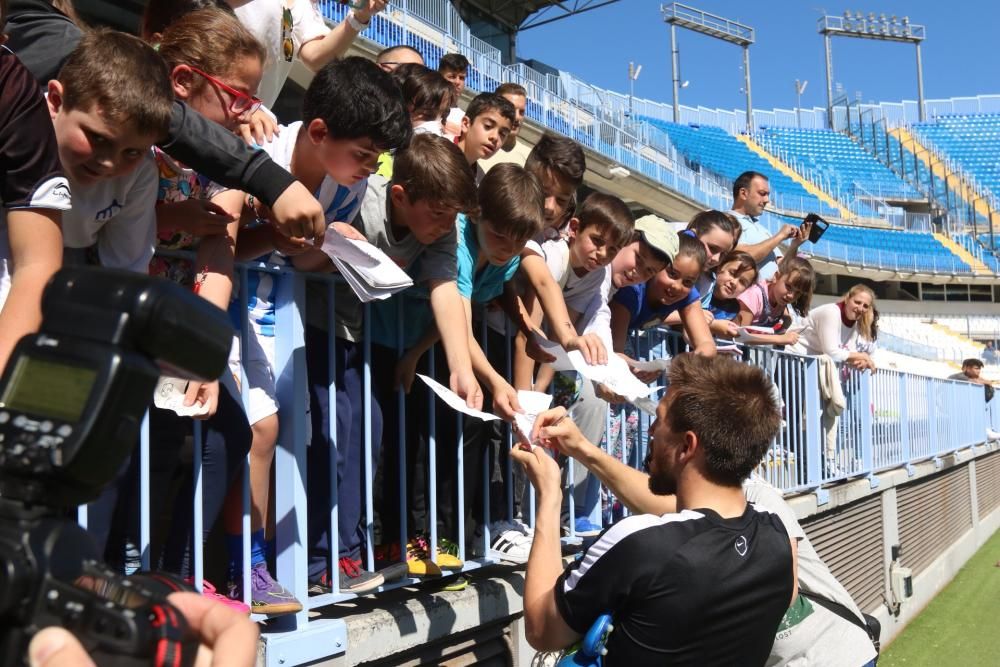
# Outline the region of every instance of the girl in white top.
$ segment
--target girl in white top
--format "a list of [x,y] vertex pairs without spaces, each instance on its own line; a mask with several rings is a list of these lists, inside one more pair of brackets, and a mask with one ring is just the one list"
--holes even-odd
[[869,353],[863,350],[871,348],[877,334],[875,326],[875,295],[869,287],[863,284],[856,284],[840,301],[812,309],[805,319],[807,326],[801,333],[798,342],[790,351],[802,354],[817,355],[826,354],[836,362],[844,362],[855,369],[875,371],[876,367]]

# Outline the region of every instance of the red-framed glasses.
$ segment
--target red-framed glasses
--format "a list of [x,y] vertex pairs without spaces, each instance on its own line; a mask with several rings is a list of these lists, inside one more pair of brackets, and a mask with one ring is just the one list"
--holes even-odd
[[262,101],[258,98],[237,90],[228,85],[216,78],[192,66],[188,66],[192,71],[203,77],[219,88],[229,93],[232,97],[229,109],[231,113],[240,116],[249,116],[254,112],[262,105]]

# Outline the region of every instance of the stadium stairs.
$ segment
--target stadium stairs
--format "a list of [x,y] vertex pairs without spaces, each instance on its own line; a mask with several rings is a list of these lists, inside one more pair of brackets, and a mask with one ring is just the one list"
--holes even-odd
[[767,151],[748,135],[740,135],[736,137],[751,150],[766,160],[776,169],[800,185],[809,193],[839,212],[841,219],[846,221],[854,218],[849,210],[828,194],[814,184],[797,173],[789,166]]
[[[903,145],[903,150],[921,162],[925,169],[947,186],[952,194],[961,198],[966,205],[973,204],[977,214],[988,218],[990,210],[987,204],[959,174],[948,168],[941,157],[924,145],[914,134],[904,127],[888,129],[888,135]],[[932,165],[931,155],[937,158]]]
[[938,233],[933,233],[934,238],[940,243],[972,268],[974,273],[982,275],[990,275],[994,273],[985,263],[960,244],[946,235]]

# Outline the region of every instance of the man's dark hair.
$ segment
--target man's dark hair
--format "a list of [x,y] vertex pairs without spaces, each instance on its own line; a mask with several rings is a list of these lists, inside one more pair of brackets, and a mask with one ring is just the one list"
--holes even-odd
[[578,189],[583,182],[586,166],[586,159],[583,151],[579,144],[571,139],[547,131],[539,140],[529,154],[525,163],[525,167],[541,180],[547,171],[554,172]]
[[474,216],[477,211],[477,191],[474,177],[462,152],[453,142],[429,133],[416,134],[406,147],[396,152],[394,158],[391,184],[402,186],[410,202],[424,201],[436,205],[445,206]]
[[967,358],[962,363],[962,367],[974,367],[983,368],[984,366],[983,362],[979,359],[975,358]]
[[445,79],[441,73],[419,64],[406,63],[398,66],[390,75],[397,84],[402,92],[404,103],[413,118],[425,121],[430,120],[442,120],[442,106],[453,107],[456,96],[455,87]]
[[707,357],[686,353],[673,358],[669,372],[669,383],[671,399],[665,416],[673,433],[695,432],[704,455],[703,475],[712,483],[738,488],[762,460],[772,440],[779,432],[782,420],[781,407],[774,392],[774,384],[760,368],[722,356]]
[[515,239],[526,241],[539,233],[544,225],[544,195],[540,184],[536,178],[522,167],[512,163],[500,163],[491,168],[483,178],[478,188],[478,198],[480,210],[480,221],[489,225],[493,230]]
[[513,105],[509,100],[492,93],[481,93],[475,97],[469,105],[466,111],[466,116],[471,124],[479,115],[488,111],[495,110],[504,118],[509,120],[512,127],[516,122],[516,111]]
[[527,90],[521,85],[516,83],[508,82],[500,85],[493,93],[500,96],[509,95],[522,96],[527,98]]
[[332,138],[343,139],[370,138],[375,146],[383,150],[392,150],[406,145],[412,133],[411,122],[398,87],[390,76],[373,62],[364,58],[355,56],[333,61],[316,73],[304,96],[302,109],[303,121],[306,125],[316,118],[324,121]]
[[376,55],[375,62],[379,64],[391,61],[391,56],[400,51],[409,51],[414,53],[421,57],[423,61],[423,55],[416,48],[406,45],[399,45],[391,46],[381,51]]
[[634,233],[634,217],[627,204],[618,197],[598,192],[593,192],[580,203],[574,215],[580,221],[577,230],[578,234],[587,228],[593,226],[599,227],[607,236],[608,243],[619,248],[623,247],[629,243]]
[[752,180],[759,177],[768,182],[768,177],[765,175],[755,171],[746,171],[738,176],[733,185],[733,197],[734,201],[738,198],[740,190],[746,188],[748,189]]
[[443,72],[447,71],[460,72],[467,72],[470,63],[468,59],[463,55],[455,53],[449,53],[442,56],[439,62],[438,71]]

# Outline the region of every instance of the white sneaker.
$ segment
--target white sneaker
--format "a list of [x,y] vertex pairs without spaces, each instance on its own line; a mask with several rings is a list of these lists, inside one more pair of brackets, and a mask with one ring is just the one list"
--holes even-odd
[[503,521],[491,524],[491,534],[495,536],[487,555],[491,558],[517,564],[523,564],[528,561],[533,537],[524,533],[520,528],[509,522]]

